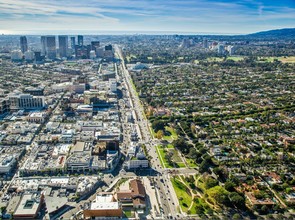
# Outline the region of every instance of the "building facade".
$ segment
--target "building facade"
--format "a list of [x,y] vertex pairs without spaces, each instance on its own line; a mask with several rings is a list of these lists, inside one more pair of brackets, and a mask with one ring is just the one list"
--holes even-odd
[[20,45],[22,53],[25,53],[28,49],[27,39],[26,36],[21,36],[20,39]]
[[84,42],[83,41],[83,36],[82,35],[78,35],[78,46],[83,46]]
[[68,51],[68,36],[66,35],[60,35],[58,36],[59,46],[59,52],[60,58],[65,57],[69,56],[68,55],[67,53]]
[[42,36],[41,38],[42,54],[46,56],[49,59],[55,59],[56,57],[56,41],[55,36],[51,36],[49,35],[47,36]]
[[45,107],[44,97],[37,96],[33,96],[29,94],[17,94],[13,95],[10,95],[9,98],[10,106],[10,110],[26,110],[41,109]]

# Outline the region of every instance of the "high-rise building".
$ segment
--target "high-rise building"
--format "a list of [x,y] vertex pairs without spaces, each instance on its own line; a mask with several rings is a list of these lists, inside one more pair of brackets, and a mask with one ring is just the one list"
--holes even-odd
[[66,35],[60,35],[58,36],[59,46],[59,54],[61,58],[63,57],[67,57],[68,45],[68,36]]
[[23,52],[22,54],[21,50],[15,50],[11,52],[11,60],[15,62],[17,62],[22,61],[23,57]]
[[40,51],[36,51],[34,52],[35,62],[38,63],[39,63],[43,61],[44,57],[45,56],[42,56]]
[[225,52],[225,50],[224,45],[219,43],[217,48],[218,50],[218,54],[224,54]]
[[203,48],[208,48],[208,41],[205,37],[203,40]]
[[24,54],[25,59],[27,62],[31,62],[34,61],[34,52],[32,51],[26,51]]
[[234,55],[235,51],[236,47],[235,49],[235,46],[228,46],[229,55]]
[[28,49],[27,39],[26,36],[21,36],[20,39],[20,45],[22,53],[25,53]]
[[48,59],[55,59],[56,57],[56,41],[55,36],[45,36],[45,54]]
[[45,56],[46,54],[46,36],[41,36],[41,55]]
[[94,50],[91,50],[89,54],[89,58],[91,59],[95,59],[96,58],[96,54]]
[[109,50],[111,51],[112,49],[112,45],[106,45],[105,48],[106,51]]
[[82,35],[78,35],[78,44],[79,46],[83,46],[83,36]]
[[92,41],[91,44],[92,49],[91,47],[91,49],[95,51],[100,47],[100,42],[98,41]]
[[71,37],[70,40],[71,38],[71,47],[74,51],[76,43],[75,42],[75,37]]
[[114,55],[112,45],[106,45],[105,48],[104,54],[104,58],[109,61],[111,61],[114,57]]
[[75,47],[75,55],[76,59],[88,59],[90,56],[91,46],[89,45],[85,46],[81,46],[77,45]]

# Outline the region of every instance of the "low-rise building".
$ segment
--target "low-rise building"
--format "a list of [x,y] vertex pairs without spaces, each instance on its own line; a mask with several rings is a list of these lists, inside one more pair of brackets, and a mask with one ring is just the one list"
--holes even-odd
[[27,121],[40,124],[44,122],[47,115],[45,112],[33,112],[29,114],[27,118]]
[[30,110],[41,109],[45,107],[44,97],[42,96],[33,96],[29,94],[22,94],[19,93],[15,94],[9,95],[10,109],[13,110]]
[[43,194],[37,193],[31,193],[29,194],[24,194],[18,204],[13,214],[13,218],[16,219],[22,220],[25,219],[36,219],[38,216],[38,214],[44,201],[44,197]]
[[133,208],[138,209],[144,209],[146,206],[146,193],[145,188],[141,180],[137,179],[132,179],[134,180],[130,180],[129,185],[129,190],[125,190],[119,191],[117,193],[117,197],[118,201],[122,203],[125,206],[133,206]]
[[84,216],[84,219],[119,219],[121,218],[123,213],[122,210],[121,204],[117,201],[115,199],[112,193],[99,193],[101,194],[97,194],[96,199],[92,202],[90,204],[86,204],[86,206],[83,212]]

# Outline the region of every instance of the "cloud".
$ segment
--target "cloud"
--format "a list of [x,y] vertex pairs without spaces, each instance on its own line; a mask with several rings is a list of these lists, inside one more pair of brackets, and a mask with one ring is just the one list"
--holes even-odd
[[282,3],[286,0],[281,0],[279,4],[268,1],[241,0],[237,1],[213,0],[127,0],[85,0],[81,1],[65,0],[13,0],[0,0],[0,22],[1,28],[7,31],[42,30],[54,31],[57,30],[86,30],[94,32],[100,30],[135,30],[137,29],[149,31],[158,30],[168,30],[198,32],[210,31],[213,32],[219,31],[228,32],[244,32],[252,29],[250,26],[275,27],[294,26],[295,20],[295,10],[294,5],[286,4]]

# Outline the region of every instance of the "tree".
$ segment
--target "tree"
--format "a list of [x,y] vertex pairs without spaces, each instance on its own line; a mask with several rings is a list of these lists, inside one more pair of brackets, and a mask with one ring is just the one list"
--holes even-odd
[[205,183],[205,188],[208,189],[218,185],[219,183],[217,180],[209,176],[209,177],[206,178]]
[[235,192],[231,192],[229,196],[230,200],[234,206],[241,207],[243,207],[245,203],[245,200],[242,196]]
[[196,214],[201,215],[199,214],[203,214],[205,210],[204,210],[203,206],[199,205],[196,205],[195,210],[196,210]]
[[216,186],[207,190],[207,194],[216,201],[216,203],[220,204],[221,206],[222,204],[225,205],[229,203],[229,201],[228,196],[229,192],[223,188],[224,187],[217,185],[219,186]]
[[229,181],[225,182],[225,186],[224,184],[226,190],[231,192],[234,191],[234,187],[237,185],[235,183],[231,181]]
[[189,153],[188,152],[187,157],[194,159],[196,159],[198,156],[198,154],[195,148],[191,147],[193,148],[190,148]]
[[237,213],[235,213],[232,217],[233,220],[240,220],[241,218],[241,216]]
[[261,213],[263,214],[267,214],[268,212],[269,211],[267,206],[265,205],[264,204],[261,208]]
[[209,165],[207,161],[205,160],[203,161],[202,162],[199,167],[199,172],[201,173],[205,173],[208,169]]
[[164,134],[163,130],[158,130],[157,134],[156,132],[156,136],[158,139],[162,139],[164,135]]
[[165,123],[161,120],[156,120],[152,123],[152,127],[156,133],[157,132],[160,130],[164,130],[165,128],[166,123]]

